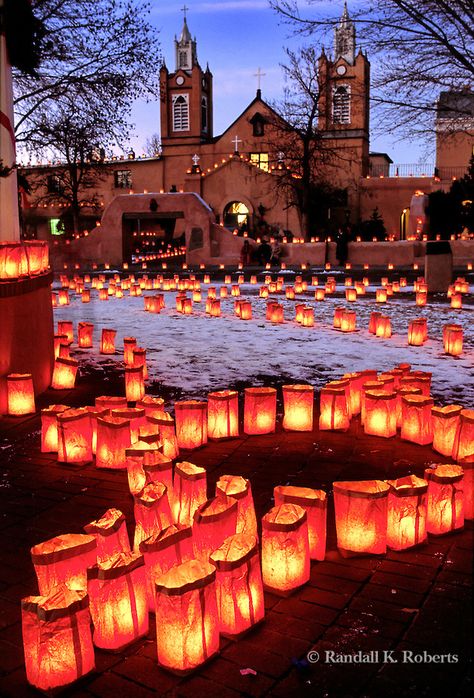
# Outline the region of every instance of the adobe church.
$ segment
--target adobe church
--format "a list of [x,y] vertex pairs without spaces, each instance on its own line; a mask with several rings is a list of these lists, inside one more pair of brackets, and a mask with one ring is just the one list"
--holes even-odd
[[[208,66],[204,70],[199,63],[196,39],[192,37],[185,15],[180,36],[175,38],[175,65],[172,73],[164,64],[160,71],[160,105],[161,151],[154,156],[113,159],[107,163],[107,176],[98,186],[100,210],[84,210],[82,227],[90,231],[101,217],[107,222],[108,209],[117,197],[126,194],[177,192],[195,192],[215,217],[216,223],[240,234],[258,234],[260,230],[279,231],[308,239],[309,235],[286,190],[280,186],[282,173],[296,177],[289,153],[285,153],[289,125],[263,100],[260,86],[253,100],[222,134],[215,136],[213,130],[213,76]],[[366,55],[357,49],[355,28],[346,8],[335,30],[333,56],[321,53],[318,67],[321,86],[317,127],[322,150],[333,155],[321,163],[326,181],[344,193],[339,205],[321,213],[333,227],[369,218],[376,207],[384,219],[387,230],[395,239],[403,238],[414,230],[407,213],[416,191],[425,193],[450,185],[449,177],[444,184],[428,172],[418,176],[390,176],[390,158],[385,153],[369,153],[369,120],[370,64]],[[143,235],[177,237],[184,227],[179,215],[170,224],[170,219],[163,220],[147,199],[146,205],[132,206],[127,210],[127,202],[122,202],[123,258],[128,260],[139,237]],[[55,206],[34,206],[34,200],[24,212],[27,236],[44,238],[56,232],[55,226],[62,209]],[[472,148],[472,130],[459,151],[460,166],[467,167]],[[54,169],[38,166],[24,171],[29,178],[51,171],[47,181],[55,187]],[[442,169],[443,162],[437,162],[437,175]],[[452,148],[445,148],[442,154],[452,152]]]

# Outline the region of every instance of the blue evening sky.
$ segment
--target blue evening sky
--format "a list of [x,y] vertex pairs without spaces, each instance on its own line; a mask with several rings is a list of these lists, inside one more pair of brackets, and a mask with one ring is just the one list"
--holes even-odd
[[[278,100],[282,95],[284,84],[280,64],[285,61],[284,46],[295,48],[312,40],[306,37],[290,37],[291,28],[280,23],[277,15],[269,8],[267,0],[186,0],[188,25],[192,35],[196,37],[198,59],[204,70],[208,62],[214,78],[214,135],[223,132],[245,108],[255,96],[258,81],[254,75],[259,67],[265,75],[261,80],[262,96],[267,101]],[[174,37],[181,33],[184,0],[151,0],[151,21],[159,32],[163,56],[170,72],[175,70]],[[402,142],[395,136],[376,137],[372,135],[370,147],[372,151],[386,151],[396,163],[413,163],[426,160],[426,144]],[[133,120],[136,125],[136,130],[131,142],[137,154],[142,152],[146,139],[154,133],[159,133],[159,101],[147,103],[137,102],[133,109]],[[342,14],[343,2],[332,2],[328,1],[332,12],[337,11]],[[351,1],[347,5],[351,13]]]

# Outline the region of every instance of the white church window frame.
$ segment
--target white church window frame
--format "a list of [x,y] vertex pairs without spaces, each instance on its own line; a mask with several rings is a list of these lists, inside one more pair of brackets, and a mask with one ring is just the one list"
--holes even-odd
[[344,84],[339,84],[333,87],[332,96],[332,120],[334,124],[351,124],[351,90],[350,85]]
[[189,67],[188,55],[188,51],[185,49],[179,49],[178,52],[178,68],[184,69]]
[[189,131],[189,94],[175,94],[172,99],[172,115],[173,131],[178,132]]

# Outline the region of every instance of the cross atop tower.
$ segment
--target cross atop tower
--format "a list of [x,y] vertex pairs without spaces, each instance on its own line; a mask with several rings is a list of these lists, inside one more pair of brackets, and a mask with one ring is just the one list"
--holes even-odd
[[262,72],[260,66],[254,76],[257,77],[257,89],[260,90],[261,88],[261,78],[264,76],[266,76],[266,73]]
[[184,14],[184,19],[186,19],[186,14],[187,12],[190,8],[187,7],[185,3],[181,10]]

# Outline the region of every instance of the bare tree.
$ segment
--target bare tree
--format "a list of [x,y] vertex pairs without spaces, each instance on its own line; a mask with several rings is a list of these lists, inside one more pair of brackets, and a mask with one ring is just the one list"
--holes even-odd
[[[375,112],[385,132],[398,129],[406,135],[416,136],[422,131],[432,129],[436,98],[441,91],[461,91],[472,82],[474,71],[474,6],[471,0],[366,0],[355,4],[350,16],[356,28],[358,43],[371,57],[379,59],[373,65],[372,102],[380,108]],[[340,20],[341,7],[334,8],[324,0],[312,0],[305,4],[305,12],[301,12],[299,0],[270,0],[271,5],[294,32],[306,36],[310,35],[321,45],[330,41],[333,30]],[[453,113],[452,125],[457,128],[456,119],[462,123],[466,116],[457,107]]]
[[99,108],[109,123],[109,131],[119,140],[127,136],[127,125],[133,100],[138,97],[158,95],[156,72],[160,59],[157,31],[148,24],[149,5],[141,0],[32,0],[33,10],[41,27],[40,62],[37,75],[15,74],[14,84],[17,140],[21,143],[30,140],[42,119],[37,116],[38,112],[60,115],[72,100],[78,113],[86,113]]
[[36,205],[50,204],[64,208],[61,217],[64,230],[67,234],[79,233],[81,226],[81,214],[85,209],[90,215],[99,212],[100,202],[96,189],[98,184],[106,177],[108,167],[104,164],[105,152],[104,146],[109,136],[109,123],[100,110],[90,110],[86,113],[77,112],[73,103],[69,100],[63,103],[64,108],[63,113],[52,116],[43,110],[35,112],[34,128],[28,146],[35,152],[47,158],[52,156],[59,157],[59,161],[53,162],[53,166],[36,170],[34,176],[28,179]]
[[159,133],[154,133],[145,141],[144,151],[145,155],[149,157],[156,157],[161,155],[162,149],[161,139]]

